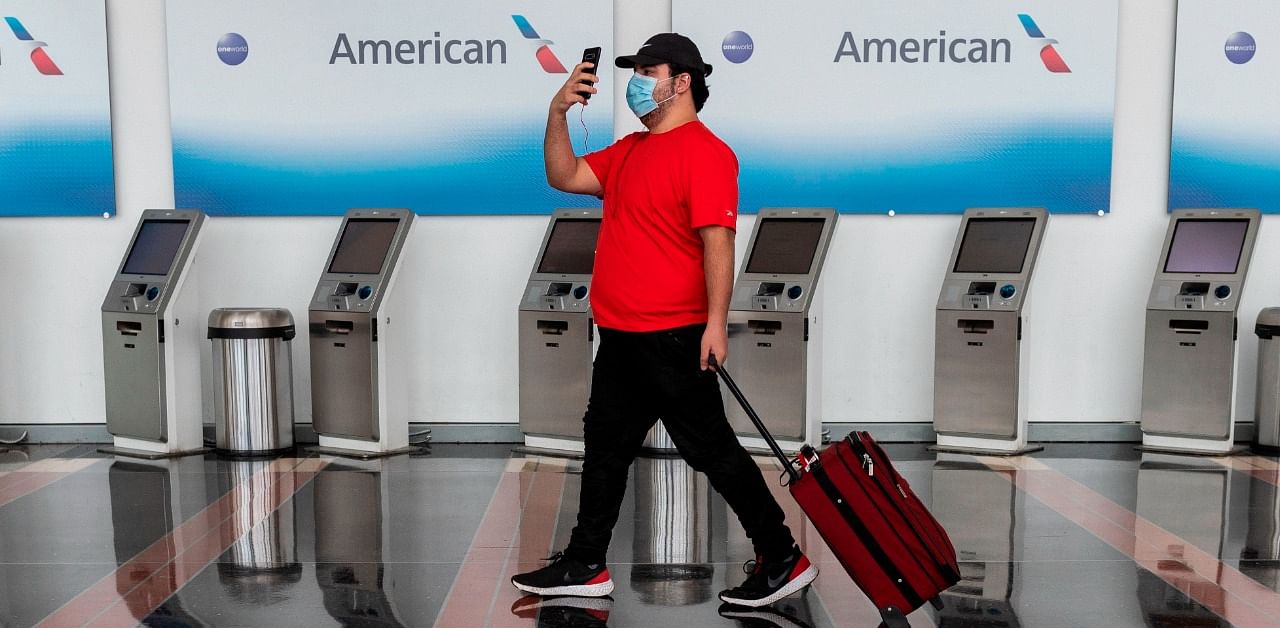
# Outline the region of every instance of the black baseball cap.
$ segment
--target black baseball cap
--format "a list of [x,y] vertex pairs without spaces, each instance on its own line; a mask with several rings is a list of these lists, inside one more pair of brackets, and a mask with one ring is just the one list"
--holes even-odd
[[620,56],[615,59],[615,65],[620,68],[633,68],[637,66],[656,65],[666,63],[672,63],[702,71],[704,76],[710,76],[713,66],[704,62],[697,47],[691,39],[677,33],[660,33],[649,38],[634,55]]

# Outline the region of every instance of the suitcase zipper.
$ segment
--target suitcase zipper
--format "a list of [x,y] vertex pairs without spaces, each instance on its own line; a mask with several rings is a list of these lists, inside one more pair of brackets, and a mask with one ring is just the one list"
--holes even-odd
[[[882,482],[873,480],[872,484],[878,487],[887,500],[895,509],[900,517],[905,521],[921,547],[931,554],[932,562],[951,571],[950,561],[945,559],[945,554],[940,553],[935,543],[925,538],[926,530],[922,523],[914,513],[908,514],[909,509],[905,503],[910,501],[900,482],[895,479],[892,472],[890,480],[903,498],[903,502],[899,502],[892,497],[888,489]],[[874,459],[870,457],[869,453],[858,432],[853,432],[845,439],[856,452],[861,454],[864,460],[863,465],[865,470],[867,459],[872,459],[871,465],[874,466]],[[951,574],[942,574],[950,579]],[[958,580],[957,572],[954,579]],[[929,580],[933,579],[929,573]],[[948,585],[941,588],[946,589]]]

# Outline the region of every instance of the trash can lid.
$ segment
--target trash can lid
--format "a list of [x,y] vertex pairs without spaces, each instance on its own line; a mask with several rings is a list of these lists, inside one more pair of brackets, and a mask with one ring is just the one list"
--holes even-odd
[[213,310],[208,317],[209,338],[257,338],[280,337],[290,340],[294,337],[295,331],[293,317],[289,310],[282,308],[219,308]]
[[1280,326],[1280,307],[1270,307],[1261,310],[1256,321],[1257,325],[1270,326]]
[[1257,318],[1255,329],[1255,333],[1259,338],[1268,340],[1280,336],[1280,307],[1272,307],[1261,310]]
[[294,322],[291,312],[283,308],[219,308],[213,310],[210,314],[208,323],[209,327],[224,328],[271,328],[291,326]]

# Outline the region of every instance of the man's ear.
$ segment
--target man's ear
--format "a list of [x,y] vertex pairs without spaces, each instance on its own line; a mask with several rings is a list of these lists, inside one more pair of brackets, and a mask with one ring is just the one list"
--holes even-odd
[[692,81],[691,75],[687,73],[681,73],[676,79],[677,92],[682,93],[690,90]]

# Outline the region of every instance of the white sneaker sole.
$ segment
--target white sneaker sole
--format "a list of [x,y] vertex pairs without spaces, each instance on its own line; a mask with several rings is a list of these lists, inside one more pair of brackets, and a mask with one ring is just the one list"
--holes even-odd
[[614,589],[614,582],[610,580],[603,583],[592,585],[582,585],[541,588],[519,584],[513,581],[512,584],[521,591],[542,596],[567,596],[590,597],[603,597],[609,595]]
[[720,599],[724,602],[735,605],[753,608],[769,605],[803,589],[815,580],[819,573],[817,567],[811,564],[805,571],[771,595],[761,599],[740,599],[721,595]]

